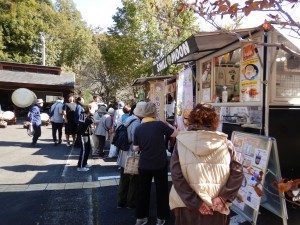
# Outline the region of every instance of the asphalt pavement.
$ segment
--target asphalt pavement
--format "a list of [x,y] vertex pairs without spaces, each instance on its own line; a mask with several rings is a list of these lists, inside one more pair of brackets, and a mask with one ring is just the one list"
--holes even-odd
[[[72,147],[67,147],[65,142],[55,147],[52,142],[51,131],[51,126],[42,126],[42,135],[38,142],[40,146],[34,148],[30,146],[31,139],[23,128],[22,121],[18,121],[16,125],[10,125],[6,128],[0,129],[0,225],[135,225],[135,209],[117,208],[117,194],[119,178],[119,171],[116,162],[116,158],[108,159],[90,158],[88,162],[92,166],[89,172],[76,172],[79,149]],[[257,224],[264,225],[278,225],[283,224],[279,217],[261,207]],[[288,204],[289,225],[300,225],[300,207]],[[149,222],[148,225],[154,225],[156,220],[155,189],[153,183]],[[248,225],[252,224],[233,212],[231,225]],[[167,225],[174,225],[174,217],[172,213]],[[106,147],[106,153],[108,153],[109,142]],[[169,178],[169,187],[173,184]]]

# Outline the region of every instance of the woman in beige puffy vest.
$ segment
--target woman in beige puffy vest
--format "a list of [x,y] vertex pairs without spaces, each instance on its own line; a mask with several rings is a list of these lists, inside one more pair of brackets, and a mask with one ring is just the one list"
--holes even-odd
[[244,178],[242,166],[235,158],[235,154],[232,143],[227,139],[227,135],[221,132],[216,131],[219,123],[219,118],[213,106],[206,104],[198,104],[191,112],[189,116],[189,126],[187,131],[180,132],[177,138],[177,143],[171,159],[171,169],[173,184],[169,197],[170,208],[174,211],[175,217],[175,225],[226,225],[230,223],[229,212],[229,206],[236,196]]

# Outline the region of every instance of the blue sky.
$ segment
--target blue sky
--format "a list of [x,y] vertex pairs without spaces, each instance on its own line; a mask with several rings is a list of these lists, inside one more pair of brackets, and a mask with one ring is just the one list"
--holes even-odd
[[105,29],[110,26],[111,26],[113,22],[112,17],[116,12],[117,11],[117,7],[121,7],[122,5],[121,0],[73,0],[76,5],[76,8],[80,11],[84,21],[85,21],[90,25],[94,27],[99,26]]

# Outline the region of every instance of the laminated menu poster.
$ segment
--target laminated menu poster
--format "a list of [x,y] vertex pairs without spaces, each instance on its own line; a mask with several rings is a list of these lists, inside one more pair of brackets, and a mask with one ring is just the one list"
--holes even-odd
[[250,134],[238,132],[234,132],[232,137],[232,141],[234,145],[239,161],[243,166],[244,173],[245,177],[239,192],[238,198],[234,202],[235,205],[242,210],[244,210],[248,207],[258,211],[260,205],[261,197],[259,190],[263,189],[262,185],[264,184],[264,176],[266,173],[270,152],[271,146],[271,142],[268,137]]
[[263,72],[262,67],[260,60],[262,57],[262,48],[255,46],[252,44],[243,44],[241,53],[242,55],[241,59],[240,86],[241,86],[240,91],[240,101],[242,102],[261,101],[261,96],[262,86],[261,81]]
[[244,177],[242,184],[237,197],[233,202],[231,209],[238,214],[242,216],[252,224],[256,225],[259,212],[259,207],[262,206],[274,214],[282,218],[284,225],[287,225],[287,214],[286,205],[283,194],[274,186],[274,181],[278,182],[282,179],[280,169],[277,145],[275,138],[254,134],[234,131],[230,140],[233,142],[239,161],[243,165]]

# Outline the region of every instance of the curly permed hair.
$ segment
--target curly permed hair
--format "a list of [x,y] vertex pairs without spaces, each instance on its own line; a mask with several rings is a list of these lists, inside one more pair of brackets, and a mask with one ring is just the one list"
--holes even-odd
[[197,104],[193,109],[189,115],[189,116],[188,120],[190,125],[194,125],[198,127],[206,127],[210,128],[214,131],[216,131],[217,128],[219,123],[219,117],[213,106],[209,104]]

